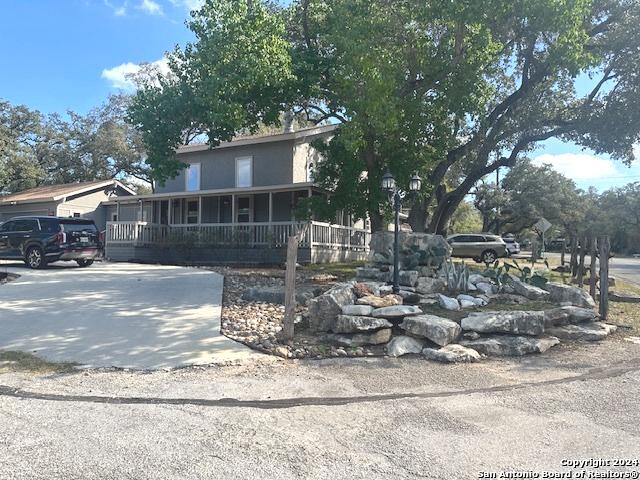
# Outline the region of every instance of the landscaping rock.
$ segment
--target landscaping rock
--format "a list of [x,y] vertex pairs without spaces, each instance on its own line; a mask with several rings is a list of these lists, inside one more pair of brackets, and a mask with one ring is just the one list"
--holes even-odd
[[595,308],[595,302],[587,292],[581,288],[554,282],[548,282],[544,287],[550,294],[550,300],[557,303],[569,302],[573,305],[588,308]]
[[496,289],[497,290],[495,286],[489,283],[484,282],[480,282],[476,284],[475,285],[477,289],[477,290],[484,294],[489,295],[496,293]]
[[444,291],[445,284],[444,280],[439,278],[423,277],[419,277],[415,288],[418,293],[425,294],[439,293]]
[[342,334],[328,334],[323,337],[324,340],[328,342],[343,346],[352,347],[356,347],[368,345],[378,345],[387,343],[390,341],[392,332],[390,328],[383,329],[370,333]]
[[366,316],[370,315],[373,310],[373,307],[369,305],[346,305],[342,307],[342,314],[347,315]]
[[530,301],[525,297],[511,293],[500,293],[492,296],[492,300],[497,303],[507,304],[512,305],[524,304]]
[[[420,266],[428,267],[431,269],[436,270],[440,268],[450,253],[450,247],[444,238],[439,235],[400,231],[399,238],[400,264],[404,270],[413,270]],[[376,232],[371,237],[370,248],[373,253],[372,258],[380,258],[376,254],[382,255],[387,263],[393,256],[394,232]]]
[[603,340],[609,335],[617,330],[616,326],[598,322],[591,322],[578,325],[566,325],[554,327],[547,330],[549,334],[564,340],[600,341]]
[[460,310],[460,305],[456,299],[440,294],[438,294],[438,299],[440,307],[447,310],[455,311]]
[[459,303],[461,308],[464,309],[472,308],[476,308],[477,306],[474,302],[464,299],[460,300],[458,300]]
[[500,356],[519,356],[534,353],[541,353],[560,343],[559,339],[551,336],[539,337],[523,336],[501,335],[492,335],[494,336],[482,337],[476,340],[461,340],[459,343],[464,346],[471,348],[485,355]]
[[413,287],[417,285],[419,276],[418,272],[414,270],[400,270],[399,275],[399,284],[404,286]]
[[333,328],[333,332],[338,333],[352,333],[363,332],[380,329],[381,328],[391,328],[393,324],[382,318],[376,318],[363,316],[345,315],[338,315]]
[[354,304],[356,300],[353,288],[355,283],[351,282],[349,283],[340,283],[335,285],[322,295],[308,301],[309,323],[310,329],[315,332],[324,332],[332,330],[337,316],[342,313],[342,306]]
[[360,282],[355,284],[354,289],[355,296],[359,298],[371,295],[379,295],[379,284],[372,282]]
[[474,303],[473,304],[473,305],[478,307],[485,306],[489,303],[488,302],[485,298],[474,297],[470,295],[463,294],[459,294],[456,298],[461,304],[461,306],[463,301]]
[[428,359],[446,363],[465,363],[476,362],[480,360],[481,356],[477,351],[458,344],[450,344],[439,349],[429,348],[424,348],[422,351],[423,356]]
[[410,336],[401,335],[399,336],[393,337],[386,347],[387,355],[394,357],[398,357],[407,354],[413,353],[417,354],[421,353],[424,346],[424,341]]
[[422,298],[420,294],[413,292],[405,290],[400,290],[399,292],[400,298],[401,296],[403,300],[403,304],[410,305],[415,305],[419,304]]
[[476,274],[470,274],[469,277],[469,283],[475,285],[478,283],[486,283],[488,279],[489,278],[482,276],[484,275]]
[[372,296],[368,296],[357,299],[356,303],[359,305],[368,305],[374,308],[380,308],[397,305],[403,304],[401,296],[390,294],[382,297]]
[[373,310],[371,316],[376,318],[399,319],[407,316],[418,315],[423,314],[420,308],[416,306],[404,305],[398,305],[394,306],[383,307]]
[[540,311],[497,311],[493,312],[475,312],[462,319],[461,324],[463,330],[484,333],[508,333],[530,335],[541,335],[544,331],[544,312]]
[[510,282],[510,285],[515,293],[524,297],[530,300],[545,300],[549,298],[551,293],[541,288],[530,285],[519,280],[515,279]]
[[[275,286],[271,287],[250,287],[242,294],[242,299],[251,302],[260,302],[284,305],[285,299],[284,290],[284,286]],[[314,287],[312,288],[299,288],[296,292],[296,302],[301,305],[306,305],[307,301],[322,293],[323,289],[320,287]]]
[[550,309],[545,311],[545,327],[548,327],[579,323],[584,322],[592,322],[598,317],[595,311],[591,309],[573,306],[564,306],[558,308]]
[[461,332],[460,326],[451,320],[433,315],[418,315],[420,316],[409,317],[405,318],[401,324],[400,327],[412,335],[426,338],[441,346],[447,345],[457,339]]
[[378,268],[366,267],[358,267],[356,270],[356,280],[361,281],[372,280],[382,282],[387,282],[391,280],[391,273],[388,271],[382,271]]

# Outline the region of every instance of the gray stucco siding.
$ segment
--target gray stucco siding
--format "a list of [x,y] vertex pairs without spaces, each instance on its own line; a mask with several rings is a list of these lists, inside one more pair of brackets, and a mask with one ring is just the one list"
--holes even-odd
[[[200,163],[201,167],[201,179],[200,190],[210,190],[236,187],[236,159],[242,157],[253,157],[252,186],[265,186],[291,184],[293,180],[293,140],[284,141],[210,150],[201,152],[195,152],[180,154],[177,159],[187,164]],[[162,185],[158,185],[155,193],[172,193],[185,191],[185,174],[182,170],[175,178],[169,179]]]

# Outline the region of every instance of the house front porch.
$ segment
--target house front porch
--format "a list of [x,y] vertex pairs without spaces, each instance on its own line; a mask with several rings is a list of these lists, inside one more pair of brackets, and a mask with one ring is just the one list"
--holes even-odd
[[105,237],[105,256],[112,261],[136,261],[166,263],[209,264],[277,264],[285,262],[287,240],[292,235],[299,235],[298,263],[320,263],[344,261],[366,260],[369,250],[370,232],[364,229],[315,221],[293,221],[285,222],[167,225],[138,221],[126,222],[108,222]]

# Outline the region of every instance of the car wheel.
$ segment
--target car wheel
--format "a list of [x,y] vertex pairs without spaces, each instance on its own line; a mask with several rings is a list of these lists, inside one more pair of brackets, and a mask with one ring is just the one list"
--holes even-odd
[[34,269],[40,269],[46,267],[46,259],[42,250],[40,247],[30,247],[27,251],[25,257],[25,262],[29,268]]
[[487,250],[482,253],[481,258],[482,262],[487,263],[487,264],[494,263],[497,259],[497,255],[495,251],[491,250]]
[[89,260],[85,259],[81,259],[77,260],[77,265],[78,263],[79,267],[87,267],[93,264],[94,262],[94,260],[90,259]]

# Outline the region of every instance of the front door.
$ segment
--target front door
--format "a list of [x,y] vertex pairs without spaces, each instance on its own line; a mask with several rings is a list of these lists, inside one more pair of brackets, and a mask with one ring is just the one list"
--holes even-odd
[[238,196],[237,199],[237,204],[236,223],[250,223],[252,220],[252,196]]

